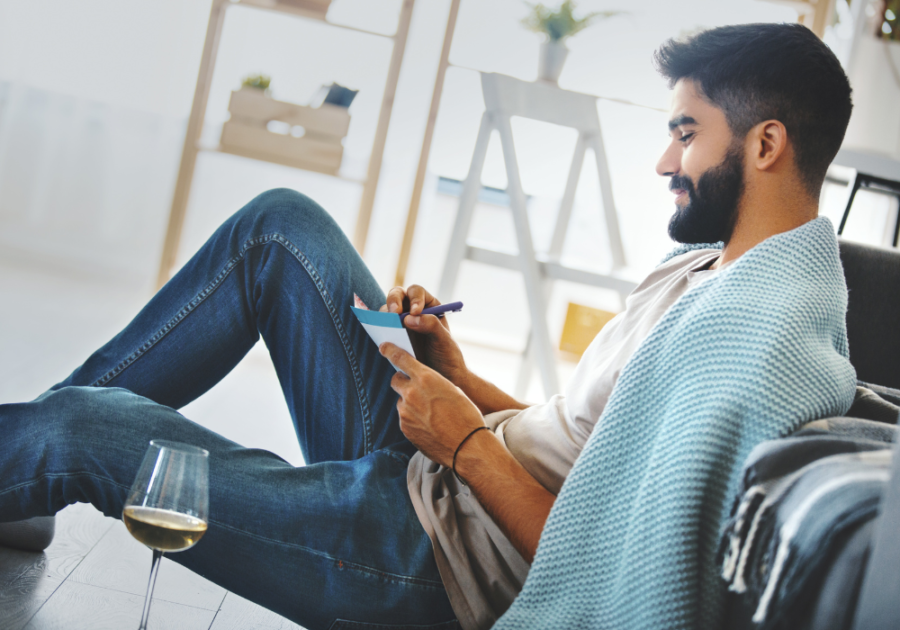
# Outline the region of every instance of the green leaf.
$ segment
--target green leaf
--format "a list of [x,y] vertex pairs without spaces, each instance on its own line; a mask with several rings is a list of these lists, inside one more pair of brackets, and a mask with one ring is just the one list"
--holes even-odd
[[601,11],[589,13],[580,18],[575,17],[576,3],[572,0],[565,0],[555,9],[551,9],[541,3],[535,4],[526,3],[531,9],[528,15],[520,22],[527,28],[535,32],[546,34],[550,41],[560,41],[581,31],[597,21],[609,18],[624,12],[619,11]]

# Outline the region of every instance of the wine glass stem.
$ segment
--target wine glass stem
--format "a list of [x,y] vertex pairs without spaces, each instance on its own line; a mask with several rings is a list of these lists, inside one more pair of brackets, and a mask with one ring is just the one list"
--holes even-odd
[[142,615],[142,619],[138,630],[146,630],[151,600],[159,568],[160,561],[164,552],[153,548],[153,553],[151,569],[146,597]]

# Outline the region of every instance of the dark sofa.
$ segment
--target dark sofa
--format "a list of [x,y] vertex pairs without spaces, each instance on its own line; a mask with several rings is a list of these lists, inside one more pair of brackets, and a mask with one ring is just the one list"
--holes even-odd
[[[814,423],[786,439],[761,445],[746,462],[744,487],[735,501],[735,512],[722,540],[723,575],[728,575],[729,544],[734,557],[736,523],[748,530],[746,522],[740,522],[740,508],[758,510],[763,498],[753,497],[747,488],[754,483],[757,492],[789,496],[777,509],[769,504],[768,521],[754,515],[757,524],[767,522],[769,538],[751,543],[763,549],[742,555],[756,563],[752,569],[744,568],[743,578],[764,580],[748,587],[742,578],[735,589],[734,564],[730,565],[732,576],[726,580],[732,590],[744,589],[739,593],[729,592],[725,625],[729,630],[883,630],[900,627],[900,546],[896,542],[900,527],[900,442],[897,438],[898,408],[900,404],[900,252],[844,241],[839,244],[849,295],[847,322],[850,357],[862,387],[848,415],[852,418]],[[791,515],[775,514],[778,509],[788,512],[804,499],[835,479],[820,476],[830,457],[854,458],[856,453],[880,452],[882,482],[868,509],[835,510],[835,522],[827,534],[796,556],[815,565],[815,571],[805,571],[795,564],[789,573],[792,584],[783,575],[763,621],[753,622],[754,613],[758,612],[778,543],[785,540],[784,529]],[[809,445],[829,442],[817,461],[784,461],[790,473],[762,482],[753,476],[766,469],[765,457],[775,452],[788,452],[788,458],[809,455]],[[804,530],[794,537],[810,536],[809,528],[824,531],[821,513],[834,508],[831,504],[815,504],[820,512],[802,520]],[[802,494],[791,503],[789,492]],[[865,470],[869,462],[863,462],[857,470]]]

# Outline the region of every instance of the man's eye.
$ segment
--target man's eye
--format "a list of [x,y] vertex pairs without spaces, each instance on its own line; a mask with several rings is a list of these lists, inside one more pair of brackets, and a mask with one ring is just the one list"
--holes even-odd
[[695,134],[692,132],[683,135],[677,140],[682,143],[687,143]]

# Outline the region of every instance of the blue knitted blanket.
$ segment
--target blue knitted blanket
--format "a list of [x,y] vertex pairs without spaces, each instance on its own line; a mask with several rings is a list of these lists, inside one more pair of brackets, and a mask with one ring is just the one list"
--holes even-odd
[[681,297],[663,316],[626,365],[601,417],[565,483],[546,523],[535,559],[521,594],[494,627],[501,630],[638,629],[707,629],[719,626],[724,590],[715,561],[719,535],[740,480],[741,466],[753,447],[763,441],[785,435],[812,419],[845,414],[855,395],[855,371],[849,362],[845,323],[847,292],[832,224],[822,216],[794,230],[771,237],[744,254],[731,265]]

